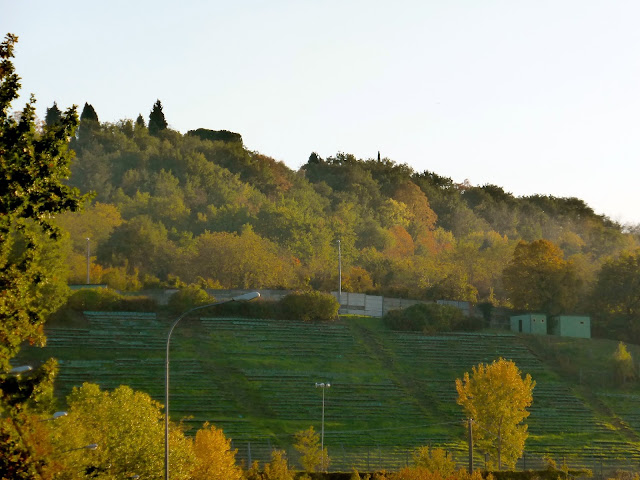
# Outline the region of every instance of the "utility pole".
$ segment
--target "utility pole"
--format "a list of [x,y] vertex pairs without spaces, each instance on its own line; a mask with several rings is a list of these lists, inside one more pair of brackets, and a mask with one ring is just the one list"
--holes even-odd
[[468,464],[469,474],[472,474],[474,469],[473,460],[473,429],[472,425],[473,423],[473,419],[469,417],[468,422],[468,437],[469,435],[468,444]]

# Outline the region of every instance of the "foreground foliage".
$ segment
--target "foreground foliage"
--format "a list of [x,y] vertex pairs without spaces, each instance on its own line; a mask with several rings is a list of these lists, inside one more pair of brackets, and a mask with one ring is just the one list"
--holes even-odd
[[480,450],[491,454],[492,462],[497,458],[497,464],[491,463],[490,468],[502,469],[502,463],[513,470],[517,460],[522,454],[528,433],[527,425],[521,422],[530,415],[526,408],[532,404],[533,398],[532,394],[535,383],[528,374],[523,378],[515,363],[501,358],[489,364],[480,364],[473,367],[471,375],[466,371],[462,379],[456,379],[457,401],[473,421],[473,440]]

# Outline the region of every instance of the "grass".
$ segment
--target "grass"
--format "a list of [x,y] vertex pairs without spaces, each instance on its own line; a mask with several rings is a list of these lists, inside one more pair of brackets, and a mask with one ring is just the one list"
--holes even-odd
[[[320,430],[322,391],[315,388],[315,382],[330,382],[333,386],[325,392],[325,442],[337,468],[349,470],[351,466],[365,467],[365,461],[387,468],[406,464],[407,452],[420,445],[440,446],[455,453],[464,465],[465,442],[462,411],[457,405],[454,381],[475,364],[502,357],[514,360],[523,372],[531,374],[537,382],[529,422],[528,456],[541,456],[546,453],[570,458],[582,465],[591,465],[596,459],[625,457],[636,464],[640,461],[639,449],[640,415],[636,413],[640,392],[637,387],[620,389],[608,383],[607,360],[618,345],[614,342],[513,335],[506,332],[431,336],[388,330],[379,318],[349,317],[332,324],[312,324],[294,321],[222,318],[191,320],[174,330],[171,349],[171,411],[173,420],[182,420],[195,431],[207,420],[223,428],[239,450],[239,458],[259,460],[262,451],[266,458],[271,447],[280,446],[295,455],[291,448],[292,434],[311,425]],[[109,389],[124,384],[147,392],[158,401],[164,402],[164,347],[170,319],[142,319],[122,313],[115,316],[88,315],[48,324],[49,346],[44,349],[24,348],[20,362],[37,361],[53,356],[62,362],[56,390],[62,399],[76,385],[88,380]],[[606,382],[585,372],[600,371]],[[635,358],[640,352],[638,346],[629,347]]]

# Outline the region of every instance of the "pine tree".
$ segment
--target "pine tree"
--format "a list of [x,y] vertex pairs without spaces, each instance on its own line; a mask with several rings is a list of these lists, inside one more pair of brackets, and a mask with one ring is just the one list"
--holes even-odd
[[46,109],[45,124],[50,127],[56,124],[60,123],[62,117],[62,113],[58,107],[56,102],[54,102],[52,107]]
[[146,128],[145,120],[141,114],[139,114],[135,122],[136,128]]
[[168,125],[165,118],[160,100],[157,100],[153,107],[152,111],[150,112],[149,121],[148,125],[150,134],[157,135],[161,131],[167,128]]

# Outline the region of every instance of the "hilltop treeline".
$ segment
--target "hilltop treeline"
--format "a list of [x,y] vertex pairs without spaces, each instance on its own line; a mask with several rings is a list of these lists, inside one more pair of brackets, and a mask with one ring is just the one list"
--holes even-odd
[[76,153],[70,183],[85,192],[95,191],[94,201],[81,214],[66,214],[58,221],[71,235],[69,258],[73,281],[84,282],[87,237],[90,241],[92,260],[91,281],[108,283],[119,289],[198,283],[209,287],[268,288],[338,290],[338,240],[341,248],[343,290],[428,299],[464,300],[560,313],[586,312],[592,309],[594,290],[602,264],[638,247],[638,237],[607,217],[597,214],[581,199],[544,196],[515,197],[499,186],[460,184],[430,171],[419,172],[386,158],[360,159],[342,152],[325,159],[314,153],[297,172],[265,155],[247,150],[238,134],[199,129],[183,135],[168,128],[158,101],[147,125],[142,117],[113,124],[100,123],[94,110],[85,104],[79,131],[71,146]]

